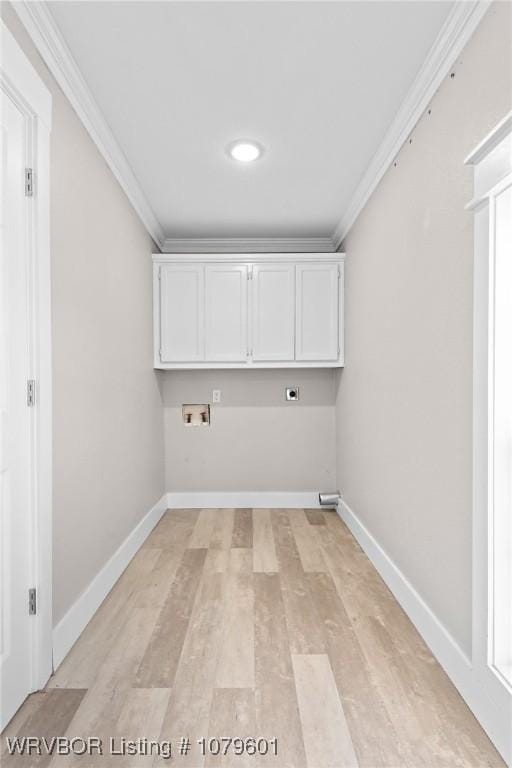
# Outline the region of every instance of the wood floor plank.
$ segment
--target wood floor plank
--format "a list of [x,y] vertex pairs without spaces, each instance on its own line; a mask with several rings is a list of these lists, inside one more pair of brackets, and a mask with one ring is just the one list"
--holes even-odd
[[290,650],[290,641],[286,622],[279,574],[254,574],[255,608],[255,671],[256,735],[269,739],[276,738],[278,745],[278,759],[271,754],[259,759],[258,765],[280,768],[305,768],[306,762]]
[[[208,739],[219,739],[223,737],[245,740],[255,737],[256,732],[255,717],[255,696],[253,688],[239,688],[231,689],[215,689],[211,706]],[[219,755],[210,753],[207,755],[205,765],[226,768],[254,768],[258,758],[245,752],[237,755],[231,746],[225,755],[222,748]]]
[[209,548],[219,510],[211,508],[205,508],[200,510],[192,535],[188,544],[189,548]]
[[[491,742],[478,724],[469,709],[419,635],[417,635],[417,653],[403,652],[398,641],[397,627],[392,617],[388,623],[376,617],[369,617],[364,621],[375,639],[385,651],[394,674],[399,677],[407,691],[416,716],[419,722],[426,741],[435,745],[440,767],[454,765],[475,768],[482,765],[495,766],[501,765],[501,758],[493,759]],[[429,753],[423,751],[425,764],[430,758]]]
[[327,655],[292,655],[292,659],[301,721],[308,768],[358,768],[358,763],[335,683],[329,660]]
[[136,686],[144,688],[155,687],[172,688],[182,648],[189,622],[196,593],[201,579],[207,550],[203,549],[187,549],[173,579],[166,601],[161,611],[136,675]]
[[[99,667],[93,684],[89,689],[69,726],[67,735],[85,738],[91,735],[101,737],[105,744],[116,730],[118,722],[132,687],[138,683],[137,674],[148,647],[169,594],[170,584],[181,585],[185,575],[183,568],[178,576],[182,560],[178,554],[163,550],[153,571],[145,577],[145,585],[140,591],[135,607],[130,607],[122,632]],[[73,758],[57,757],[51,762],[51,768],[83,766],[83,759],[78,756]],[[109,755],[97,756],[88,757],[88,768],[102,768],[111,764]],[[204,560],[206,550],[187,550],[182,558]],[[177,649],[171,645],[162,658],[162,663],[166,665],[169,655],[177,654]]]
[[[163,721],[169,702],[171,689],[157,688],[146,689],[140,688],[133,688],[128,691],[116,725],[114,735],[116,747],[118,748],[122,738],[135,741],[142,738],[152,741],[157,741],[160,735]],[[119,765],[121,759],[123,768],[137,768],[154,765],[155,751],[150,751],[147,755],[143,754],[116,756],[112,756],[110,762],[112,766]]]
[[47,689],[29,695],[5,727],[1,733],[0,746],[0,756],[4,754],[5,746],[6,748],[5,739],[8,735],[10,737],[21,733],[28,719],[33,715],[40,705],[41,701],[45,701],[45,696]]
[[[378,642],[376,643],[366,628],[367,616],[373,614],[377,591],[373,590],[372,581],[365,572],[366,567],[355,554],[351,544],[340,550],[339,540],[335,540],[333,532],[326,526],[321,532],[324,556],[337,591],[348,615],[356,637],[360,645],[372,680],[378,691],[397,736],[397,741],[401,746],[402,760],[409,768],[418,768],[425,765],[422,755],[423,745],[423,735],[420,723],[409,699],[409,693],[399,676],[397,677],[390,668],[386,654]],[[345,533],[340,527],[339,536],[344,537]],[[340,558],[340,551],[345,551],[345,558]]]
[[[222,624],[220,620],[222,613],[223,583],[224,574],[205,573],[194,605],[168,706],[163,723],[160,738],[170,740],[177,744],[182,737],[190,738],[192,747],[188,755],[179,757],[174,763],[191,768],[201,768],[204,762],[197,745],[197,739],[207,736],[208,732],[211,707],[222,634]],[[157,760],[155,764],[161,766],[170,764],[164,760]]]
[[291,652],[299,654],[310,654],[325,653],[325,645],[323,632],[302,566],[287,512],[286,510],[273,510],[272,517],[272,523],[280,572],[281,576],[280,580],[289,635]]
[[396,601],[391,593],[369,561],[342,521],[338,517],[329,519],[324,527],[318,529],[318,535],[320,539],[323,553],[329,571],[353,621],[364,616],[373,615],[384,615]]
[[[54,737],[64,736],[71,721],[87,692],[83,689],[51,689],[34,695],[33,701],[36,705],[21,727],[15,731],[18,737],[28,736],[36,736],[50,740]],[[40,755],[8,755],[3,744],[3,748],[1,761],[3,768],[17,768],[21,766],[37,768],[44,768],[49,765],[52,760],[52,755],[44,752]]]
[[216,688],[254,688],[254,598],[252,560],[252,550],[237,548],[230,551],[229,568],[224,580],[223,609],[222,621],[223,627],[222,647],[216,675]]
[[239,508],[235,510],[235,518],[232,542],[231,546],[235,548],[252,548],[253,544],[253,524],[252,520],[253,516],[253,510],[249,508]]
[[145,580],[157,565],[162,549],[140,549],[84,630],[79,640],[72,648],[48,683],[48,687],[85,688],[92,686],[102,664],[120,636],[131,613],[135,608],[140,592],[146,584]]
[[205,564],[205,570],[217,573],[223,573],[227,571],[229,566],[229,556],[233,535],[233,531],[235,520],[235,510],[226,508],[217,510]]
[[331,577],[329,574],[315,573],[307,576],[313,598],[324,629],[327,651],[360,768],[397,768],[406,764],[398,739],[379,692],[375,685],[358,639]]
[[[343,522],[334,513],[315,510],[315,516],[290,510],[254,510],[253,547],[233,546],[249,543],[249,516],[229,510],[174,510],[166,514],[126,570],[44,692],[30,696],[5,732],[39,736],[54,732],[71,737],[100,736],[106,744],[111,736],[171,739],[190,738],[193,747],[186,757],[174,754],[173,765],[202,768],[204,762],[195,740],[200,737],[249,734],[278,740],[278,756],[254,757],[246,763],[255,768],[327,768],[341,758],[349,766],[355,760],[346,737],[348,729],[359,768],[505,768],[502,760],[419,635]],[[52,757],[48,768],[105,768],[151,764],[151,760],[107,755]],[[317,548],[327,570],[309,570],[319,567]],[[304,739],[297,696],[299,690],[304,726]],[[70,696],[65,705],[51,696]],[[168,766],[170,762],[157,757],[156,764]],[[311,540],[304,539],[304,531],[315,534]],[[244,765],[239,757],[231,765]]]
[[411,683],[404,660],[394,648],[392,640],[383,626],[378,626],[371,617],[364,617],[357,625],[356,630],[373,678],[377,684],[400,743],[404,745],[404,753],[409,765],[429,767],[432,762],[432,750],[436,756],[436,768],[447,768],[464,765],[458,757],[457,748],[446,739],[445,729],[438,710],[431,710],[426,703],[423,694],[411,687]]
[[304,511],[299,509],[288,510],[288,516],[303,569],[306,572],[326,572],[327,568],[322,553],[319,539],[317,533],[316,525],[310,525]]
[[88,690],[69,724],[65,735],[70,739],[80,738],[85,739],[92,737],[100,739],[103,745],[103,754],[99,754],[96,750],[86,756],[77,754],[63,755],[56,754],[49,764],[50,768],[84,768],[84,762],[90,768],[109,768],[112,758],[109,753],[109,741],[111,736],[116,733],[117,724],[126,699],[126,695],[130,688],[124,681],[120,681],[118,687],[103,685],[98,681],[93,687]]
[[345,525],[332,519],[322,533],[325,555],[337,589],[350,617],[373,680],[378,689],[396,733],[404,764],[428,767],[432,760],[432,745],[436,744],[435,751],[439,768],[471,765],[468,754],[461,750],[461,741],[452,725],[453,711],[446,717],[440,715],[439,706],[429,706],[428,699],[437,695],[432,687],[432,675],[426,670],[421,687],[412,681],[408,673],[407,660],[413,660],[414,669],[419,670],[423,658],[427,659],[427,667],[436,662],[413,626],[351,536]]
[[159,522],[144,543],[143,548],[155,548],[177,550],[186,548],[197,521],[199,514],[199,510],[195,509],[174,509],[166,511]]
[[277,572],[279,569],[276,553],[271,520],[271,513],[269,509],[255,509],[253,512],[253,568],[255,573],[270,573]]
[[305,509],[304,511],[308,521],[312,525],[325,525],[326,521],[323,512],[323,510],[319,509]]

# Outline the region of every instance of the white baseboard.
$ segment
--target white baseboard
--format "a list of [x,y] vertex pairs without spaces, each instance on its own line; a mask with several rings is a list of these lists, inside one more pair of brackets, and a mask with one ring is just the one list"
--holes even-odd
[[314,491],[308,492],[283,492],[279,491],[263,492],[258,491],[242,492],[186,492],[168,492],[167,497],[167,504],[169,509],[190,508],[313,508],[319,507],[318,492]]
[[53,668],[57,669],[111,589],[167,509],[167,494],[164,494],[132,531],[56,626],[53,631]]
[[338,514],[348,527],[376,569],[429,647],[505,760],[510,759],[510,724],[505,711],[489,698],[474,669],[471,661],[423,599],[352,510],[344,501],[339,501]]

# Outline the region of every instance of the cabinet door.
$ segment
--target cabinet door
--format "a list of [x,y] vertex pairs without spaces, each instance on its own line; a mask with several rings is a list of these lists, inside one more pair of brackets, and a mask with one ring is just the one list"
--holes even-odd
[[253,361],[290,361],[294,359],[295,309],[295,266],[291,264],[256,264],[253,268],[252,321]]
[[296,354],[295,359],[301,361],[324,361],[337,360],[339,356],[338,335],[339,331],[338,288],[338,264],[298,264],[296,268]]
[[162,362],[179,362],[202,361],[204,357],[204,266],[199,264],[184,265],[180,264],[165,264],[160,267],[160,326],[161,342],[160,357]]
[[248,312],[247,299],[248,265],[224,264],[216,264],[205,266],[206,294],[206,312],[205,321],[206,353],[205,357],[207,361],[229,362],[246,361],[248,348],[247,339],[247,319]]

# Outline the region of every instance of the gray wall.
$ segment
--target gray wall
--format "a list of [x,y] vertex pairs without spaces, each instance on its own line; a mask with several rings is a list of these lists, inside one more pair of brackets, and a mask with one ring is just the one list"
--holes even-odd
[[[333,487],[335,475],[335,465],[334,372],[330,370],[271,370],[251,371],[214,371],[166,372],[162,377],[165,418],[166,486],[168,491],[309,491]],[[186,427],[182,421],[181,404],[211,402],[213,389],[222,389],[222,403],[212,406],[210,428]],[[291,404],[284,400],[286,385],[300,385],[300,402]]]
[[464,157],[511,108],[511,4],[499,2],[492,6],[455,66],[455,79],[447,78],[433,100],[431,115],[425,114],[414,131],[412,144],[407,143],[371,198],[346,240],[346,367],[339,378],[336,409],[338,482],[347,502],[466,652],[471,649],[472,384],[472,285],[473,243],[472,214],[463,208],[472,196],[472,171],[463,165]]
[[156,376],[152,369],[151,256],[153,244],[111,172],[32,45],[11,7],[2,3],[2,16],[53,95],[53,128],[51,138],[51,228],[54,414],[54,551],[54,624],[59,620],[152,505],[163,495],[164,483],[162,404]]

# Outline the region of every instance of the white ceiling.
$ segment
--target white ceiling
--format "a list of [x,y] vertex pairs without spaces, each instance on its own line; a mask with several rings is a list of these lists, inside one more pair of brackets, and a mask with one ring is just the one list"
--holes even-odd
[[[361,179],[373,158],[451,9],[453,2],[189,2],[70,2],[66,0],[47,4],[84,78],[126,158],[167,238],[279,237],[330,237],[342,218]],[[253,164],[239,165],[225,155],[225,145],[240,137],[255,139],[266,148],[263,157]]]

